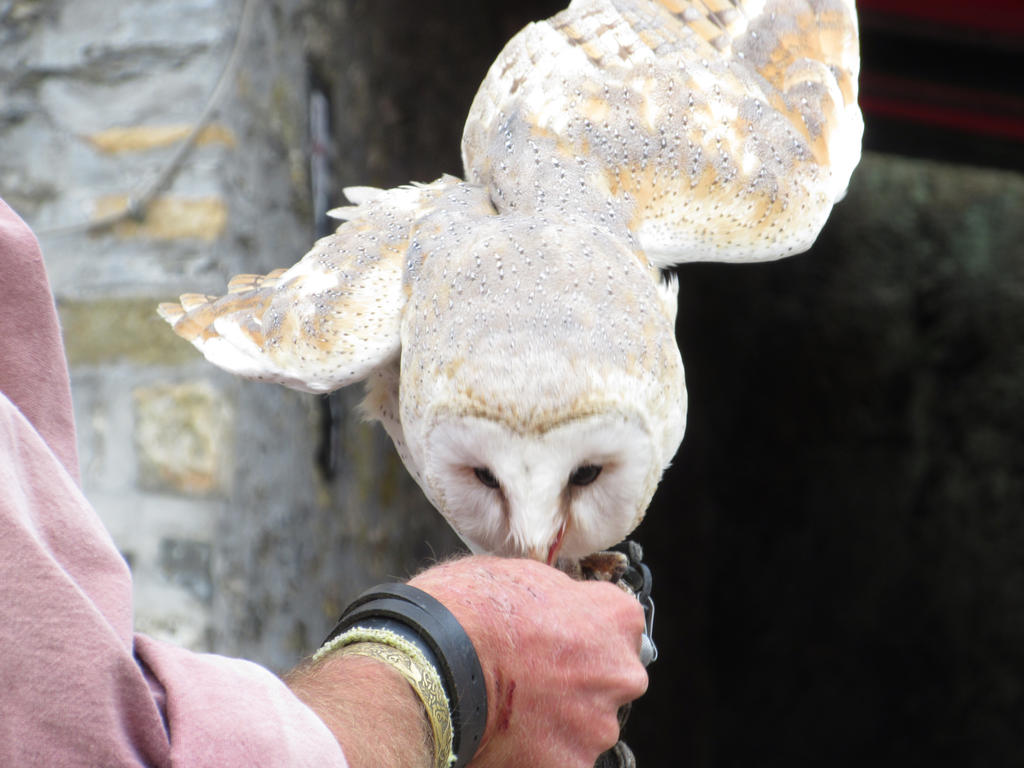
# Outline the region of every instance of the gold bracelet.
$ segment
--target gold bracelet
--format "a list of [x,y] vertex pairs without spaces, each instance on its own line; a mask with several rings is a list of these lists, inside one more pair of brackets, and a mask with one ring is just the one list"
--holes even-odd
[[431,726],[434,748],[434,768],[449,768],[456,760],[453,750],[453,729],[449,701],[438,672],[415,644],[390,630],[354,627],[329,641],[313,655],[312,659],[315,663],[327,654],[337,650],[347,654],[364,656],[382,661],[398,671],[408,682],[422,702]]

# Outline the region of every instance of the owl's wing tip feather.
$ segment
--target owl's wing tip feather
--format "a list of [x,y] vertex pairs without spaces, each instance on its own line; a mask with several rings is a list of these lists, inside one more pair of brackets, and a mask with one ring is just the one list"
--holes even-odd
[[215,302],[219,297],[207,294],[193,293],[186,293],[181,295],[179,299],[180,305],[185,313],[189,313]]
[[387,191],[378,187],[353,185],[343,188],[343,194],[353,205],[358,206],[367,204],[381,197]]
[[156,311],[160,317],[172,326],[186,314],[180,303],[174,302],[162,302],[157,306]]
[[389,191],[378,187],[354,185],[343,188],[343,194],[350,204],[336,207],[327,211],[327,215],[331,218],[341,220],[350,220],[358,216],[364,207],[382,198]]

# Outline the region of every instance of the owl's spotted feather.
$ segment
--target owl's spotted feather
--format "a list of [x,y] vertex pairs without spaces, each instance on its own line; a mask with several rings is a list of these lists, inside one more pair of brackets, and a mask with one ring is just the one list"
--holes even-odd
[[366,380],[365,411],[383,424],[417,482],[473,550],[551,560],[560,554],[575,559],[617,543],[638,524],[683,435],[687,403],[682,364],[674,339],[676,284],[659,269],[690,260],[755,261],[783,257],[811,246],[859,159],[862,122],[856,102],[858,60],[856,20],[852,0],[574,0],[564,12],[527,27],[504,48],[481,85],[466,123],[462,149],[467,181],[445,176],[433,183],[385,190],[357,186],[345,190],[351,204],[334,212],[345,221],[291,269],[235,277],[223,298],[192,294],[159,308],[163,316],[214,363],[237,374],[319,393]]
[[566,211],[582,206],[634,235],[643,255],[661,267],[692,260],[751,261],[780,258],[810,247],[859,159],[862,123],[855,99],[858,66],[856,21],[850,0],[781,0],[737,3],[630,0],[584,0],[547,21],[532,24],[512,40],[493,65],[471,108],[462,145],[468,180],[490,187],[499,211],[557,207]]
[[331,212],[338,217],[348,219],[334,235],[320,239],[303,259],[288,270],[276,270],[267,276],[239,275],[229,283],[228,294],[222,297],[183,295],[180,306],[169,302],[157,308],[178,334],[192,342],[212,362],[233,373],[255,379],[272,381],[309,392],[324,393],[361,380],[400,352],[399,326],[406,295],[402,284],[411,230],[418,218],[431,209],[440,192],[459,182],[450,176],[433,183],[384,191],[358,187],[350,193],[360,203]]

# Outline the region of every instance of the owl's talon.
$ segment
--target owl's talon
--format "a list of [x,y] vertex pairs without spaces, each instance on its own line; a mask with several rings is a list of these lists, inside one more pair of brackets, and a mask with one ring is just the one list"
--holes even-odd
[[579,569],[583,579],[590,580],[617,582],[626,575],[630,565],[630,560],[626,555],[620,552],[608,550],[591,554],[579,560]]
[[615,744],[613,748],[603,753],[595,764],[595,768],[636,768],[636,760],[631,750],[625,742],[620,741]]

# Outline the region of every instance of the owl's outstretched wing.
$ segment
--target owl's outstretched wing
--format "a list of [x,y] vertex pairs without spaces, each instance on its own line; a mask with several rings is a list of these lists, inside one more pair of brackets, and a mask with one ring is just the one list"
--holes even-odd
[[332,235],[322,238],[295,266],[261,275],[240,275],[229,281],[227,294],[220,297],[197,294],[184,294],[178,303],[162,303],[157,310],[178,335],[193,343],[210,362],[234,374],[316,393],[327,392],[363,379],[373,370],[393,359],[399,353],[401,313],[407,299],[403,283],[411,229],[422,216],[432,211],[438,198],[459,180],[445,176],[432,184],[402,187],[385,191],[362,187],[345,190],[353,205],[331,213],[345,220]]
[[468,181],[488,186],[499,211],[548,208],[589,209],[605,224],[628,230],[651,262],[661,267],[692,260],[753,261],[780,258],[811,246],[833,206],[842,197],[859,157],[863,123],[856,101],[859,58],[854,0],[574,0],[568,9],[546,21],[529,25],[501,52],[477,94],[464,131],[463,155]]

